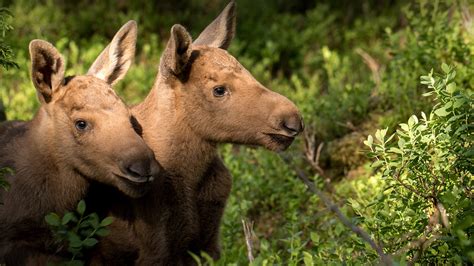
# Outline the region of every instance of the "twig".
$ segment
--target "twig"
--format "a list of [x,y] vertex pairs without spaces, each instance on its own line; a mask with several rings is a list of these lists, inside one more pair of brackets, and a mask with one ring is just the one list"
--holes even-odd
[[[440,232],[436,232],[435,229],[440,225],[439,221],[441,221],[446,228],[449,228],[449,222],[447,216],[446,211],[444,207],[441,203],[434,200],[433,204],[435,208],[433,213],[429,216],[428,220],[428,224],[425,229],[422,236],[419,238],[410,242],[392,255],[396,256],[400,256],[410,250],[417,249],[417,251],[412,259],[408,264],[413,266],[421,256],[426,249],[435,241],[442,237],[442,235]],[[432,233],[431,237],[428,236]]]
[[441,221],[444,227],[448,229],[450,228],[450,223],[448,217],[447,212],[444,206],[441,202],[437,201],[436,206],[436,207],[439,212],[441,217]]
[[380,72],[380,64],[370,55],[366,52],[360,48],[356,48],[358,49],[355,49],[355,52],[361,56],[366,64],[369,68],[371,70],[374,81],[376,83],[377,87],[380,87],[381,80],[379,70]]
[[414,249],[421,248],[428,238],[428,234],[432,231],[432,227],[430,226],[426,226],[426,228],[422,236],[419,238],[410,242],[402,248],[395,252],[393,255],[397,257],[402,255],[408,251]]
[[406,184],[402,181],[400,177],[401,173],[404,169],[406,165],[406,162],[404,162],[400,168],[394,176],[394,179],[405,188],[410,191],[414,193],[416,195],[422,198],[426,198],[426,197],[422,195],[423,194],[411,186],[407,184]]
[[347,123],[344,123],[336,121],[335,123],[338,125],[339,125],[348,129],[354,132],[358,132],[360,130],[355,126],[354,126],[352,122],[348,121],[345,122]]
[[[309,179],[304,172],[300,169],[296,167],[295,171],[297,175],[306,185],[310,191],[318,196],[323,202],[328,209],[335,213],[338,218],[343,224],[349,228],[356,234],[369,244],[378,254],[381,260],[384,265],[393,265],[393,262],[391,258],[388,254],[385,254],[381,246],[376,243],[370,236],[370,235],[361,228],[351,223],[350,221],[331,200],[326,197],[323,192],[318,189]],[[290,164],[290,159],[281,156],[284,161],[288,164]]]
[[316,171],[319,175],[325,178],[325,173],[323,169],[319,166],[320,155],[323,147],[324,147],[324,142],[319,143],[319,144],[316,148],[314,137],[309,135],[308,131],[307,129],[304,133],[305,149],[305,154],[306,158],[310,164]]
[[470,13],[468,5],[466,1],[463,1],[462,5],[461,3],[461,12],[463,25],[466,30],[471,34],[474,34],[474,31],[472,26],[473,24],[473,20]]
[[253,250],[253,243],[252,239],[253,233],[253,221],[249,222],[245,221],[247,220],[242,219],[242,223],[245,237],[247,249],[247,256],[249,260],[250,264],[251,263],[254,261]]

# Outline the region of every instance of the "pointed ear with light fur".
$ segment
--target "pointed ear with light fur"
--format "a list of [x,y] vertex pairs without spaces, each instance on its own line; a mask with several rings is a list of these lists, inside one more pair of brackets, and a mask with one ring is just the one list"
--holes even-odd
[[108,84],[113,85],[124,77],[130,67],[135,55],[137,35],[137,24],[135,21],[131,20],[121,27],[119,31],[115,35],[111,42],[101,53],[88,70],[87,74],[94,76],[107,82]]
[[231,1],[213,22],[209,24],[194,42],[193,45],[203,45],[225,49],[229,47],[232,40],[234,38],[236,25],[236,5],[235,1]]

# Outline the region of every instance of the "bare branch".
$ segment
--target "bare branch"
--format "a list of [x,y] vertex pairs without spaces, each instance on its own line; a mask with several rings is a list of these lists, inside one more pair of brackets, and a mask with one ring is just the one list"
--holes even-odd
[[450,223],[448,217],[447,212],[444,206],[441,202],[437,201],[436,206],[437,210],[438,210],[441,217],[441,221],[444,227],[448,229],[450,228]]
[[253,221],[251,221],[249,222],[243,219],[242,218],[242,223],[245,237],[247,249],[247,255],[250,263],[252,263],[254,261],[253,250],[253,245],[252,236],[254,235],[253,230]]
[[[295,171],[300,180],[304,182],[310,191],[318,196],[323,202],[328,209],[335,213],[339,220],[346,226],[351,229],[354,233],[360,237],[370,245],[378,254],[382,263],[385,265],[393,265],[393,262],[391,258],[388,254],[385,254],[381,246],[376,243],[370,236],[370,235],[361,228],[351,223],[351,222],[331,200],[325,196],[323,192],[318,189],[309,179],[303,171],[298,168],[294,168]],[[286,163],[290,165],[291,161],[283,156],[281,156]]]
[[358,48],[354,51],[362,57],[365,63],[369,68],[371,70],[374,81],[376,83],[377,87],[379,87],[381,82],[380,73],[380,64],[369,54],[363,50],[359,48]]
[[470,34],[474,34],[473,20],[469,10],[469,7],[466,1],[462,1],[464,2],[461,5],[461,12],[463,25],[464,27]]
[[402,255],[410,250],[417,250],[417,251],[412,259],[408,264],[410,265],[414,265],[418,259],[422,256],[423,252],[435,241],[442,237],[442,233],[436,230],[440,227],[440,220],[446,228],[449,228],[449,222],[447,216],[446,211],[443,205],[435,200],[433,203],[435,208],[433,213],[428,217],[428,225],[426,226],[422,236],[419,238],[410,242],[392,255],[396,256],[400,256]]
[[315,139],[314,135],[310,136],[309,130],[304,131],[305,151],[305,157],[312,167],[320,176],[325,177],[325,175],[324,171],[319,165],[320,156],[322,148],[324,147],[324,142],[318,143],[320,144],[316,147],[315,143]]

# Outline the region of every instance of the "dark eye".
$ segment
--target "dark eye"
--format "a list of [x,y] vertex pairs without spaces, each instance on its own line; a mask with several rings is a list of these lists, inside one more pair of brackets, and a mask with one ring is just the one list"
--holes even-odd
[[88,125],[88,123],[86,121],[82,120],[77,120],[75,123],[76,130],[77,128],[79,131],[83,131],[87,129]]
[[228,92],[227,88],[223,86],[218,86],[213,89],[213,95],[216,97],[220,97],[225,96]]

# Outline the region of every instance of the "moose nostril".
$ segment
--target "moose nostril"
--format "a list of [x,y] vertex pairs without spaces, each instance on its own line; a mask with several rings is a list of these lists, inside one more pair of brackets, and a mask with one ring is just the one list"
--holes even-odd
[[135,177],[146,177],[150,175],[150,170],[149,163],[147,162],[141,161],[137,161],[133,163],[126,167],[127,173]]
[[302,120],[299,116],[291,116],[283,121],[282,125],[285,130],[293,136],[295,136],[300,133],[303,129],[304,128],[304,124]]

